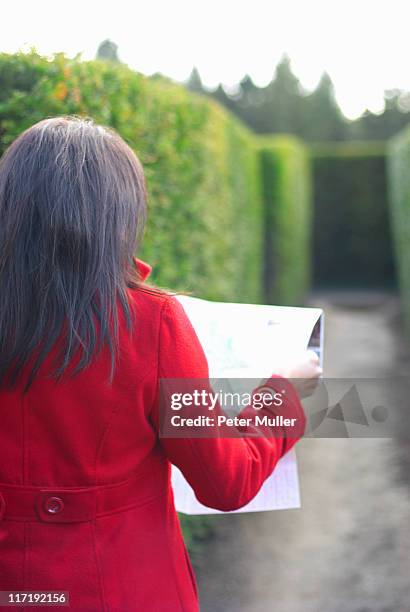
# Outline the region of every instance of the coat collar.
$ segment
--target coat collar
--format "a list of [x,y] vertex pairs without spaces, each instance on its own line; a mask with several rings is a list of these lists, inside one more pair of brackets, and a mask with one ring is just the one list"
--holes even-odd
[[149,276],[150,275],[152,270],[152,266],[142,260],[135,257],[133,257],[133,260],[139,274],[141,281],[145,281]]

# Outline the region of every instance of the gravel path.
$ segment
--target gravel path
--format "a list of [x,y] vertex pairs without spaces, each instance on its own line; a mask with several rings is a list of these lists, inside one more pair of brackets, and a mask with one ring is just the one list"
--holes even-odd
[[[303,509],[263,513],[226,515],[219,518],[217,535],[207,546],[203,564],[198,573],[202,612],[410,612],[410,448],[394,439],[305,439],[298,444],[298,459]],[[384,294],[326,294],[312,297],[311,305],[321,304],[326,314],[326,349],[325,374],[329,377],[385,377],[398,372],[403,376],[409,366],[397,325],[397,300]]]

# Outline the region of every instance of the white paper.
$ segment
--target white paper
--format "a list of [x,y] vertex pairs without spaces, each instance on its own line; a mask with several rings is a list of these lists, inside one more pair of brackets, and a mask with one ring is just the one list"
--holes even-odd
[[[254,499],[245,506],[231,512],[250,512],[296,508],[300,507],[300,501],[299,486],[295,453],[293,449],[280,460],[271,476],[267,479]],[[179,469],[173,466],[172,479],[176,508],[180,512],[187,514],[223,514],[224,512],[205,506],[198,501],[191,486],[186,481]]]
[[[230,389],[244,392],[253,390],[243,388],[247,381],[255,387],[275,373],[275,367],[281,365],[284,360],[291,361],[294,356],[309,347],[316,351],[323,365],[323,313],[322,309],[263,305],[213,302],[187,296],[177,296],[190,320],[204,349],[208,361],[210,378],[229,379]],[[245,506],[233,512],[250,512],[294,508],[300,507],[300,496],[295,449],[293,449],[280,460],[271,476],[267,479],[254,499]],[[216,514],[221,512],[205,506],[198,501],[191,487],[177,468],[172,466],[172,483],[176,508],[180,512],[188,514]],[[314,328],[317,332],[312,336]]]

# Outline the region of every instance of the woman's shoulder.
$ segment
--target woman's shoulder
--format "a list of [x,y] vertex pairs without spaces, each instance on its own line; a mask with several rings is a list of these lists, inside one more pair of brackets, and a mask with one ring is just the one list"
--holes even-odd
[[128,294],[137,319],[146,323],[151,327],[163,323],[163,327],[175,327],[179,326],[186,327],[187,323],[187,317],[183,307],[179,302],[178,297],[182,293],[150,283],[146,281],[152,270],[151,265],[134,257],[134,263],[138,273],[138,282],[133,283],[127,287]]
[[152,265],[136,257],[133,257],[134,272],[133,281],[138,277],[138,281],[132,282],[130,286],[127,287],[128,294],[134,303],[151,308],[162,308],[172,295],[170,291],[154,285],[147,282],[148,277],[151,275],[152,269]]
[[160,311],[164,308],[166,308],[168,303],[172,302],[174,295],[172,292],[153,285],[149,285],[142,281],[138,286],[128,287],[127,290],[129,296],[132,302],[137,308],[150,311],[153,313],[155,311]]
[[129,302],[134,313],[136,321],[142,322],[150,327],[155,327],[160,326],[163,331],[166,327],[178,332],[177,328],[183,328],[190,327],[189,319],[183,305],[177,297],[183,294],[158,287],[142,283],[137,287],[128,289],[130,299]]

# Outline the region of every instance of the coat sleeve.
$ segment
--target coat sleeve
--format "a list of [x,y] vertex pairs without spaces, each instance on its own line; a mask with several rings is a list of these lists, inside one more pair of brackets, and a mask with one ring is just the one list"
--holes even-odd
[[[257,411],[259,415],[276,416],[280,414],[296,418],[299,425],[295,435],[295,427],[289,430],[285,427],[280,430],[267,427],[247,427],[234,438],[230,431],[224,438],[223,431],[213,437],[158,437],[169,460],[180,469],[192,487],[198,500],[204,505],[223,511],[231,511],[246,505],[258,492],[264,482],[272,473],[278,461],[294,444],[303,435],[306,423],[305,415],[296,391],[290,381],[278,376],[273,376],[262,386],[283,394],[284,400],[280,408],[268,406]],[[200,378],[201,383],[209,379],[208,363],[203,349],[192,325],[183,307],[177,299],[170,297],[165,301],[162,311],[159,335],[158,364],[158,387],[161,379],[188,379],[188,386]],[[160,395],[158,391],[151,414],[154,426],[159,434],[161,414]],[[251,405],[241,411],[241,416],[254,416],[255,410]],[[218,404],[212,414],[225,414]]]

